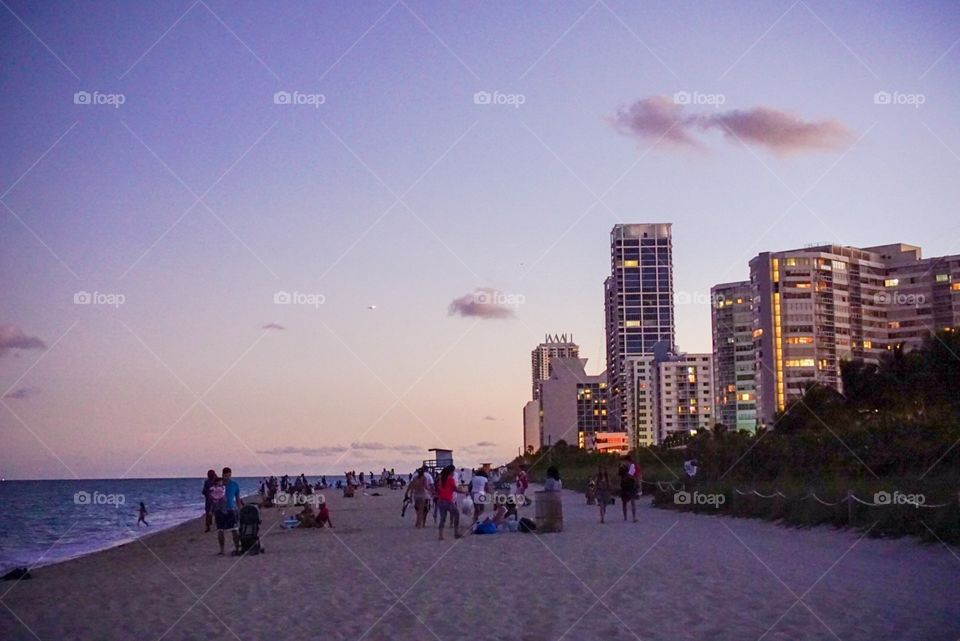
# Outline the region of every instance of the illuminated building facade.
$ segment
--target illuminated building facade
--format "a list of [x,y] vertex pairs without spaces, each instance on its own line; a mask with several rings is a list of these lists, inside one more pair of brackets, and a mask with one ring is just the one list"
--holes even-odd
[[714,380],[716,421],[731,430],[755,431],[757,422],[753,325],[752,291],[750,280],[720,284],[711,288],[711,321],[712,327]]

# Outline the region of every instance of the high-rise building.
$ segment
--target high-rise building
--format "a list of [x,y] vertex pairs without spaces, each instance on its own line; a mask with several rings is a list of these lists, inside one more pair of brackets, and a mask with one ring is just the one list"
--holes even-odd
[[960,255],[923,260],[920,248],[902,243],[864,248],[830,245],[762,254],[750,261],[751,287],[753,291],[753,327],[758,421],[772,426],[775,415],[814,382],[842,391],[841,362],[857,359],[875,363],[885,351],[899,345],[914,349],[933,331],[960,326]]
[[664,354],[673,350],[675,342],[672,269],[672,244],[671,223],[652,224],[619,224],[614,226],[610,235],[611,274],[604,282],[607,361],[607,372],[611,390],[610,405],[612,430],[629,432],[632,446],[639,444],[636,417],[630,399],[628,366],[626,361],[630,357],[658,353]]
[[713,383],[715,392],[714,405],[716,414],[715,419],[729,429],[755,431],[757,418],[756,413],[755,364],[753,329],[752,288],[749,280],[729,283],[719,284],[711,288],[711,311],[714,378]]
[[531,353],[532,387],[532,397],[535,401],[538,397],[538,382],[549,378],[550,374],[549,366],[552,358],[579,358],[579,346],[573,342],[572,335],[561,334],[559,335],[547,335],[542,343],[537,346]]
[[556,444],[563,439],[570,446],[585,447],[596,432],[608,432],[607,381],[605,372],[598,375],[588,375],[585,370],[587,359],[556,357],[550,360],[550,377],[538,382],[537,399],[525,411],[525,419],[529,416],[531,422],[536,415],[539,425],[539,447]]
[[659,443],[674,433],[692,433],[711,429],[716,422],[713,407],[714,399],[712,354],[678,354],[657,363],[658,370],[656,384],[659,414],[657,442]]

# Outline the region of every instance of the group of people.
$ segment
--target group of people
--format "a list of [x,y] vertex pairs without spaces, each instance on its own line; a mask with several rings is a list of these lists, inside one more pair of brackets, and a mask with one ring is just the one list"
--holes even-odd
[[[454,538],[461,538],[459,501],[468,498],[472,506],[472,525],[484,520],[491,520],[495,525],[503,522],[512,515],[516,516],[517,500],[496,504],[492,500],[496,479],[500,478],[504,470],[489,471],[486,467],[470,471],[470,479],[466,480],[466,471],[462,468],[458,471],[452,464],[442,468],[437,479],[427,467],[422,467],[410,474],[404,497],[404,506],[412,503],[416,514],[415,528],[425,528],[432,505],[434,523],[438,524],[438,539],[443,540],[447,517],[454,532]],[[525,468],[519,472],[516,482],[517,494],[522,497],[530,484]],[[491,511],[485,515],[487,504],[492,504]]]
[[228,467],[223,467],[220,477],[213,469],[208,470],[206,479],[203,485],[202,494],[205,500],[205,512],[204,516],[205,532],[211,532],[211,525],[215,523],[218,536],[219,555],[224,555],[226,532],[231,532],[234,546],[234,555],[240,554],[239,522],[239,510],[243,505],[239,485],[232,477],[232,470]]
[[[633,522],[637,522],[636,509],[636,502],[640,495],[643,476],[642,467],[634,461],[629,455],[625,455],[618,468],[617,474],[619,478],[619,495],[621,499],[623,518],[626,522],[628,507],[629,506]],[[612,500],[612,490],[610,477],[605,467],[601,467],[592,481],[588,490],[588,496],[593,495],[599,508],[600,522],[605,524],[606,510]]]

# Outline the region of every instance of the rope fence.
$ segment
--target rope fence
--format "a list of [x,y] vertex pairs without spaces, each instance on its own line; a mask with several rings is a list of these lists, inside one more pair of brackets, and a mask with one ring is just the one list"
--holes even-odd
[[[754,490],[744,491],[733,487],[734,492],[741,496],[754,496],[765,499],[779,498],[792,501],[800,501],[812,499],[825,506],[834,507],[844,503],[854,502],[871,507],[907,506],[919,508],[935,509],[949,507],[957,503],[949,502],[937,504],[929,504],[916,498],[919,495],[909,495],[885,492],[878,492],[874,499],[868,501],[856,496],[851,490],[844,497],[832,502],[823,499],[813,492],[800,496],[791,497],[779,491],[767,495]],[[674,492],[685,491],[686,485],[679,481],[641,481],[642,484],[653,486],[663,492],[669,490]],[[906,498],[900,500],[901,496]]]

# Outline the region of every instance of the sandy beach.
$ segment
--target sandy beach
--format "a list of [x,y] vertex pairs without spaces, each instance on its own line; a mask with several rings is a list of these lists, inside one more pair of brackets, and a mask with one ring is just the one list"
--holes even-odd
[[502,534],[436,541],[436,529],[414,530],[412,514],[399,518],[402,493],[380,489],[381,495],[348,499],[326,492],[336,529],[287,531],[278,527],[279,509],[264,510],[264,555],[245,558],[216,557],[215,533],[203,534],[199,519],[137,542],[34,571],[33,580],[0,583],[0,638],[7,640],[116,639],[391,639],[476,639],[537,641],[552,639],[732,639],[952,640],[960,636],[960,605],[955,597],[960,578],[960,557],[955,550],[911,540],[871,540],[853,532],[789,529],[758,521],[685,514],[651,508],[644,500],[638,523],[623,523],[618,506],[608,512],[608,524],[599,525],[596,508],[586,506],[581,495],[564,491],[565,532],[556,535]]

